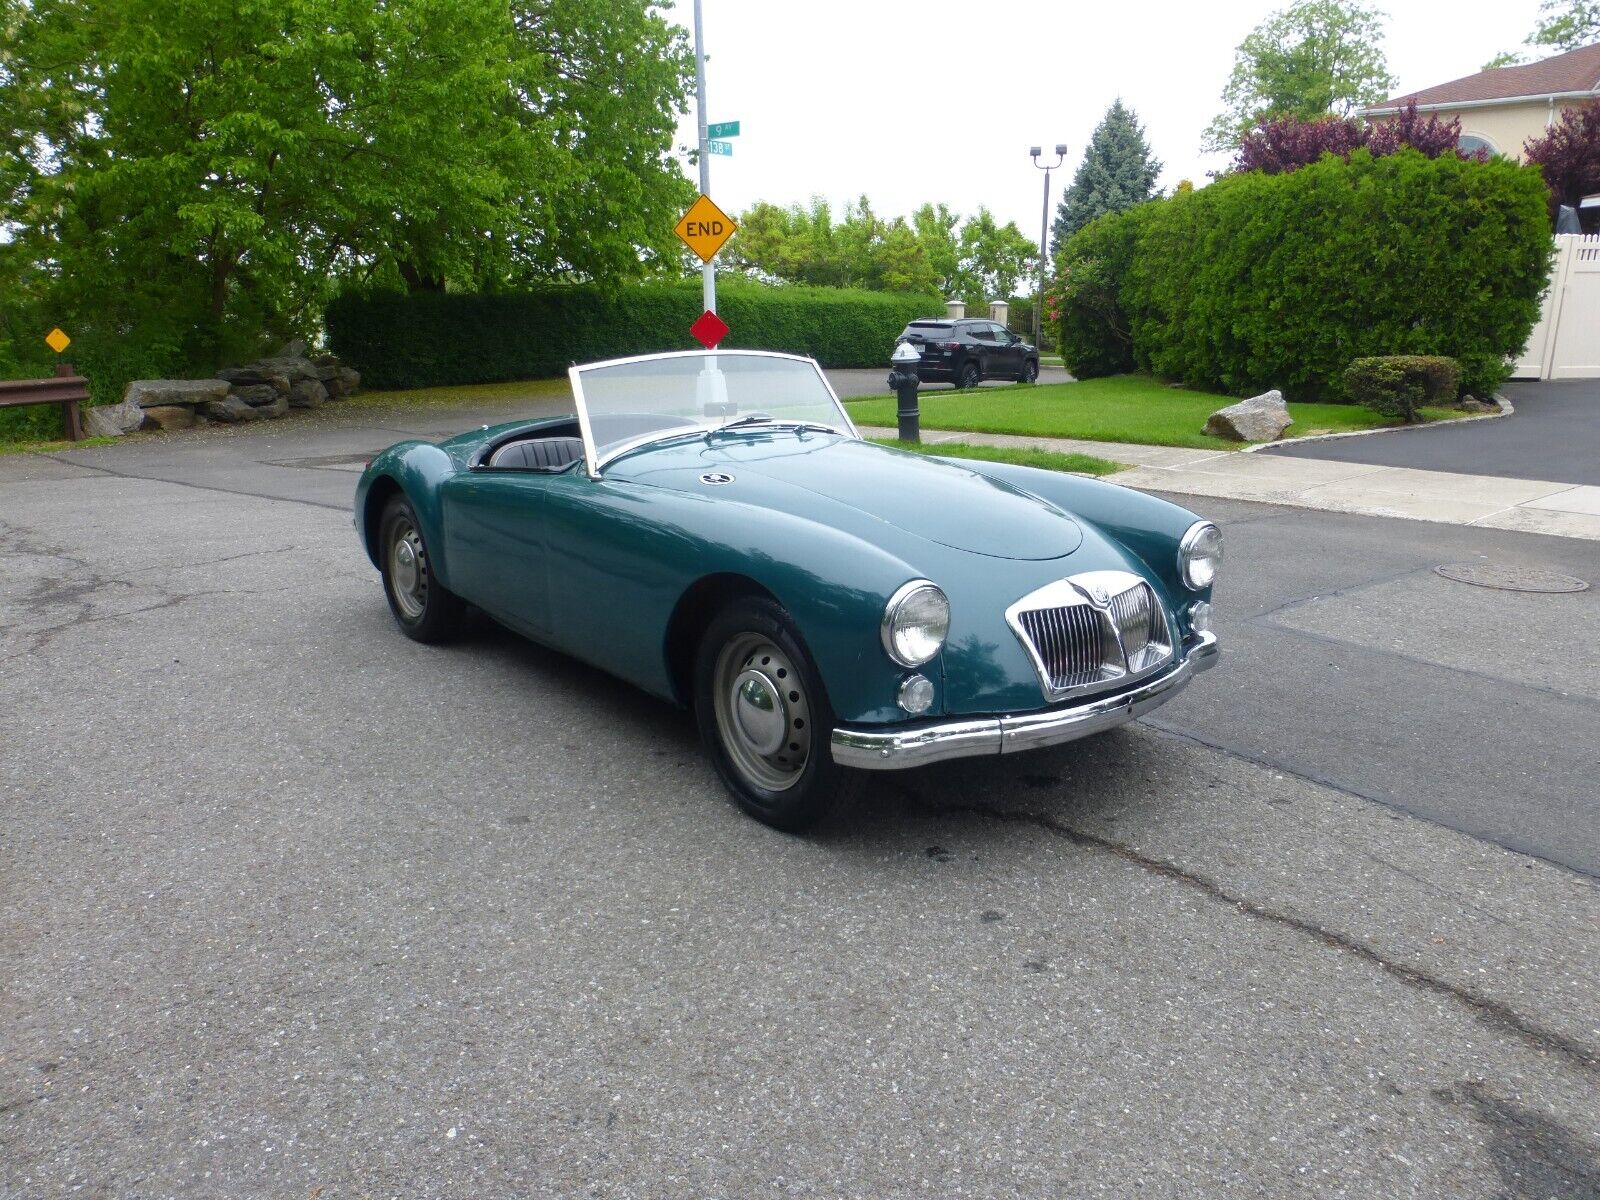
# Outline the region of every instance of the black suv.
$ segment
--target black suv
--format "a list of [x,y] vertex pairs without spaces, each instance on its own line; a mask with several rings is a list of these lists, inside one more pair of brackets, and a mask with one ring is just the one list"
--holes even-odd
[[950,382],[961,388],[974,387],[984,379],[1002,378],[1032,383],[1040,372],[1038,350],[993,320],[972,318],[948,319],[930,318],[910,322],[895,343],[909,342],[922,354],[917,373],[921,381]]

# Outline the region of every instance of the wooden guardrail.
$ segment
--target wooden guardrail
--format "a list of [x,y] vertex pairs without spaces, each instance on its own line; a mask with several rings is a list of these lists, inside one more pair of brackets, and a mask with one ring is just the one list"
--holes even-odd
[[73,441],[81,440],[83,434],[79,405],[88,401],[87,380],[76,374],[74,366],[69,363],[58,363],[55,377],[41,379],[0,381],[0,408],[15,407],[39,404],[56,404],[61,405],[66,438]]

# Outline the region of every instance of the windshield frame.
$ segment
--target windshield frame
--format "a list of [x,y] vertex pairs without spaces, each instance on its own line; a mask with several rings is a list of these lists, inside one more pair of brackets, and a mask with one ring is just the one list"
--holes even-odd
[[[854,440],[861,440],[861,436],[819,364],[812,357],[773,351],[740,349],[676,351],[639,355],[572,365],[568,369],[584,450],[584,471],[590,479],[599,479],[607,465],[624,455],[652,443],[687,436],[703,436],[728,427],[737,417],[722,421],[707,418],[697,426],[670,427],[633,437],[609,446],[603,460],[598,454],[583,390],[582,374],[588,371],[664,360],[730,358],[769,358],[809,364],[834,406],[839,421],[831,431]],[[740,427],[751,430],[802,424],[815,428],[812,422],[789,421],[780,418]]]

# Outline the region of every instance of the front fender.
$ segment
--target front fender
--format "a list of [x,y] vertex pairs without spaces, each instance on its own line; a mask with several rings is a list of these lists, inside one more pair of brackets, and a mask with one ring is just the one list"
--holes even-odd
[[364,548],[373,565],[378,566],[377,525],[383,506],[396,489],[404,493],[415,511],[428,549],[431,567],[444,586],[450,587],[449,556],[444,534],[440,489],[442,483],[456,473],[456,464],[449,454],[431,442],[411,441],[396,444],[381,452],[365,469],[357,485],[354,504],[356,526]]

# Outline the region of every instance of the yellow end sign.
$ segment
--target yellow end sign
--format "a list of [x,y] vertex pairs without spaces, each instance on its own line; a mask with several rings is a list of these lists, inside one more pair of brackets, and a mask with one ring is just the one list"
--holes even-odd
[[52,329],[45,337],[46,342],[52,350],[59,354],[65,350],[71,342],[70,337],[58,327]]
[[676,235],[703,261],[709,262],[737,229],[736,223],[705,195],[701,195],[679,221],[675,228]]

